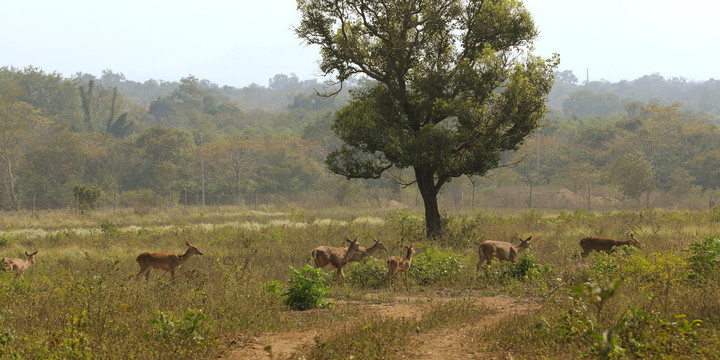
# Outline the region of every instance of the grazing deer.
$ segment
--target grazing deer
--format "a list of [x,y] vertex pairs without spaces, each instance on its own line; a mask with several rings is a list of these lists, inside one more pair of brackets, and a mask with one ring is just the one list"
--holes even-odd
[[[364,261],[368,256],[372,256],[375,253],[381,250],[385,250],[385,252],[390,252],[387,248],[381,240],[382,239],[373,239],[374,243],[375,242],[373,246],[369,248],[364,248],[366,247],[359,246],[359,250],[354,256],[350,257],[348,261],[351,262]],[[352,241],[346,237],[347,243]]]
[[27,251],[25,252],[26,258],[25,260],[13,258],[2,258],[2,262],[7,265],[7,269],[15,271],[18,274],[22,274],[31,264],[35,264],[34,256],[39,252],[37,250],[29,255]]
[[163,269],[171,274],[171,282],[174,282],[175,276],[175,270],[188,261],[193,254],[203,255],[203,253],[195,246],[186,241],[188,248],[184,254],[180,255],[167,253],[145,252],[139,255],[136,259],[140,267],[140,271],[137,273],[136,277],[145,272],[146,280],[149,280],[150,273],[152,269]]
[[480,244],[478,249],[479,255],[479,261],[475,270],[478,272],[484,260],[489,265],[493,258],[497,258],[499,262],[508,261],[514,263],[518,255],[527,248],[532,248],[530,242],[532,239],[532,235],[523,241],[520,237],[520,245],[514,245],[508,242],[496,241],[484,241]]
[[625,241],[619,241],[611,238],[595,237],[587,237],[580,240],[580,245],[583,250],[580,257],[584,258],[593,251],[602,251],[608,253],[614,252],[616,247],[631,245],[639,249],[640,243],[634,236],[634,234],[630,234],[630,239]]
[[328,265],[337,269],[336,274],[336,281],[339,283],[341,277],[344,285],[345,281],[345,276],[343,270],[344,266],[349,262],[351,258],[356,257],[360,249],[359,245],[357,244],[358,238],[351,240],[347,238],[346,239],[350,244],[348,248],[324,246],[320,246],[312,250],[311,255],[317,268],[323,268]]
[[414,247],[411,243],[411,245],[404,245],[407,251],[406,257],[404,258],[397,256],[392,256],[387,259],[388,271],[388,285],[391,290],[394,290],[392,283],[392,279],[397,272],[399,271],[404,273],[404,280],[406,288],[406,291],[409,291],[407,272],[410,267],[413,253],[415,253]]

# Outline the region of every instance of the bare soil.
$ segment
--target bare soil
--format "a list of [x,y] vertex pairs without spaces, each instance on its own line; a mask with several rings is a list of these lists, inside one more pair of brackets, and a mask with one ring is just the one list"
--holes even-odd
[[[472,334],[489,328],[510,315],[536,310],[540,306],[507,296],[477,296],[477,303],[490,309],[490,314],[470,321],[457,328],[447,327],[420,333],[410,339],[411,343],[400,357],[405,359],[505,359],[504,354],[480,353],[478,344],[474,344]],[[303,330],[269,333],[260,336],[233,340],[230,345],[230,351],[225,355],[226,359],[274,359],[299,359],[301,349],[315,344],[315,337],[333,329],[321,328],[308,328]],[[430,310],[433,302],[446,302],[456,298],[440,292],[432,293],[403,293],[399,292],[391,295],[385,294],[381,297],[377,294],[368,294],[361,300],[334,300],[337,307],[351,307],[359,313],[371,313],[382,318],[392,317],[396,318],[411,317],[419,319],[425,312]]]

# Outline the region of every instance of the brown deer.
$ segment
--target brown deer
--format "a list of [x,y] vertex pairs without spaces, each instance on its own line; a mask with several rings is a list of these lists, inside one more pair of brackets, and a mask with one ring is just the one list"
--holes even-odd
[[412,245],[403,245],[407,251],[406,257],[404,258],[397,256],[392,256],[387,259],[388,271],[388,285],[391,290],[394,290],[392,283],[392,279],[397,272],[404,272],[404,280],[406,288],[406,291],[409,291],[407,272],[410,268],[412,257],[415,252],[414,246]]
[[140,267],[140,271],[137,273],[136,277],[145,272],[146,280],[149,280],[150,273],[152,269],[163,269],[171,274],[171,282],[174,282],[175,278],[175,270],[188,261],[193,254],[203,255],[203,253],[195,246],[186,241],[188,248],[184,254],[180,255],[167,253],[145,252],[139,255],[136,259]]
[[357,244],[358,238],[351,240],[347,238],[346,239],[350,244],[348,248],[324,246],[320,246],[312,250],[311,255],[315,263],[316,268],[323,268],[327,266],[335,267],[337,269],[336,274],[336,281],[339,283],[341,277],[344,285],[345,281],[345,276],[343,270],[344,266],[349,262],[351,258],[356,257],[360,249],[359,245]]
[[514,245],[508,242],[496,241],[484,241],[480,244],[478,249],[479,255],[479,261],[475,270],[478,272],[484,260],[489,265],[493,258],[497,258],[499,262],[508,261],[514,263],[518,255],[524,250],[532,247],[530,243],[532,236],[531,236],[524,240],[520,239],[520,245]]
[[[373,239],[374,243],[373,247],[367,248],[359,246],[359,250],[354,256],[350,257],[348,261],[351,262],[364,261],[368,257],[381,250],[383,250],[386,252],[390,252],[387,248],[381,240],[382,239]],[[346,238],[347,243],[352,241],[350,239]]]
[[2,262],[8,267],[2,270],[13,270],[18,274],[22,274],[31,264],[35,264],[34,256],[39,252],[37,250],[29,255],[27,251],[25,252],[26,258],[25,260],[13,258],[2,258]]
[[630,239],[625,241],[619,241],[611,238],[595,237],[586,237],[580,240],[580,245],[583,250],[580,257],[584,258],[593,251],[602,251],[608,253],[614,252],[617,247],[630,245],[639,248],[640,243],[634,236],[634,234],[629,234]]

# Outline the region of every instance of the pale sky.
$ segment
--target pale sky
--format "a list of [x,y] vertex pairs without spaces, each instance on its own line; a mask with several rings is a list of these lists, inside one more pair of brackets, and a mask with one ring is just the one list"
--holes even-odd
[[[0,66],[23,68],[31,65],[47,72],[58,72],[68,78],[78,71],[99,76],[105,68],[125,75],[127,79],[141,82],[150,79],[174,81],[189,75],[223,85],[242,87],[254,83],[267,87],[269,78],[277,74],[295,74],[302,80],[318,77],[318,48],[304,45],[290,29],[300,23],[295,0],[122,0],[1,0],[3,17],[0,23]],[[701,0],[670,1],[666,0],[526,0],[524,5],[530,10],[541,33],[535,44],[535,54],[547,57],[556,52],[561,56],[560,70],[572,70],[580,80],[585,80],[587,71],[591,80],[633,80],[644,75],[658,73],[666,78],[681,77],[691,80],[720,79],[720,28],[717,17],[720,12],[720,2]]]

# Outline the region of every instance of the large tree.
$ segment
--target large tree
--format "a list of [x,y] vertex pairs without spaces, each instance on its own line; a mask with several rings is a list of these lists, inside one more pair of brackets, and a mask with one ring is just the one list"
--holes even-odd
[[546,110],[546,97],[552,86],[553,72],[557,64],[557,56],[547,60],[531,55],[531,42],[537,34],[532,18],[520,1],[506,0],[487,1],[477,0],[297,0],[302,19],[295,33],[308,44],[319,45],[322,56],[320,71],[341,83],[360,73],[374,80],[366,90],[354,92],[349,104],[337,113],[332,127],[344,145],[325,159],[329,169],[348,178],[377,178],[390,167],[412,168],[420,194],[424,199],[427,235],[432,238],[442,232],[437,196],[443,185],[453,178],[466,175],[479,176],[498,166],[502,152],[516,149],[537,127]]

